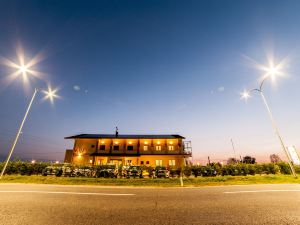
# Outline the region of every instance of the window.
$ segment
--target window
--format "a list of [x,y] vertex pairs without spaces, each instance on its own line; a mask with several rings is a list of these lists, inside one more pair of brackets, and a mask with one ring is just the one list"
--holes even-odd
[[174,146],[173,145],[169,145],[171,146],[168,146],[169,151],[173,151],[174,150]]
[[144,161],[141,161],[140,164],[143,165],[144,165]]
[[105,150],[105,145],[100,145],[100,150]]
[[119,145],[115,145],[113,146],[113,150],[114,150],[118,151],[119,149]]
[[146,164],[149,165],[150,164],[149,161],[146,161]]
[[156,166],[162,166],[162,160],[156,160],[156,164],[155,162]]
[[95,146],[96,145],[91,145],[91,148],[94,148]]
[[127,150],[132,151],[133,150],[133,146],[132,145],[128,145],[130,146],[127,146]]
[[143,146],[143,150],[146,151],[148,151],[148,146]]
[[169,166],[175,166],[175,160],[169,160]]
[[159,145],[157,146],[156,147],[156,151],[161,151],[161,146]]
[[126,165],[131,165],[132,164],[132,160],[126,160]]

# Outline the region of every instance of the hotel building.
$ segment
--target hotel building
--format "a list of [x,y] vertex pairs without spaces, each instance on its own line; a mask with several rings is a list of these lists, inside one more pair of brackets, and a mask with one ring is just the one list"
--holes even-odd
[[74,147],[70,150],[66,150],[65,158],[65,162],[77,165],[104,165],[108,164],[150,166],[183,166],[192,155],[191,142],[189,141],[184,141],[185,137],[178,135],[119,135],[117,131],[116,134],[83,134],[67,137],[65,139],[74,139]]

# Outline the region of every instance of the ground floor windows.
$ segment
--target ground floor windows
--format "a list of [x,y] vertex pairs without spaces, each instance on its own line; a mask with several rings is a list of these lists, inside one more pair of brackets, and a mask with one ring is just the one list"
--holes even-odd
[[141,161],[140,164],[143,165],[144,165],[144,161]]
[[169,160],[169,166],[175,166],[175,160]]
[[157,145],[155,149],[157,150],[155,151],[161,151],[161,146],[159,145],[158,146]]
[[148,151],[148,146],[143,146],[143,150],[146,151]]
[[155,165],[158,166],[162,166],[162,160],[155,160]]

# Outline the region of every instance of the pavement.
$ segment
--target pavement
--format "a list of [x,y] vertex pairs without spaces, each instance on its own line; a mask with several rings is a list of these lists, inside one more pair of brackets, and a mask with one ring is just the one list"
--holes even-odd
[[111,224],[150,225],[155,224],[159,225],[208,224],[300,224],[300,185],[296,184],[274,185],[253,185],[186,188],[134,188],[112,187],[84,186],[42,185],[26,184],[0,184],[0,225],[52,225],[56,224],[67,225]]

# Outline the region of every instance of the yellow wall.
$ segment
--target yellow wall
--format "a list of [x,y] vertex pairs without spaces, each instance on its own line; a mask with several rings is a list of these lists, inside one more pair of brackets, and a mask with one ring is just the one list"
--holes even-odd
[[[175,160],[175,165],[178,166],[182,163],[184,156],[180,155],[167,155],[170,154],[177,154],[183,152],[183,146],[182,139],[178,139],[174,138],[175,139],[76,139],[74,145],[72,162],[75,164],[95,165],[111,163],[111,160],[115,160],[116,163],[119,158],[124,166],[129,159],[133,165],[140,165],[140,162],[143,161],[144,165],[151,166],[155,166],[155,160],[162,160],[164,166],[169,166],[169,160]],[[124,153],[128,156],[132,154],[137,154],[138,152],[142,155],[140,157],[113,156],[115,154],[124,154]],[[90,154],[93,153],[100,153],[112,154],[109,156],[103,156],[91,157]],[[114,150],[113,145],[119,145],[119,150]],[[133,146],[133,150],[126,150],[129,145]],[[100,150],[100,145],[105,145],[105,150]],[[144,150],[144,146],[148,146],[148,150]],[[160,146],[161,150],[157,150],[156,146]],[[173,146],[173,150],[170,149],[170,146]],[[148,165],[145,163],[149,161]]]

